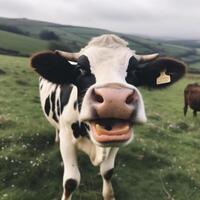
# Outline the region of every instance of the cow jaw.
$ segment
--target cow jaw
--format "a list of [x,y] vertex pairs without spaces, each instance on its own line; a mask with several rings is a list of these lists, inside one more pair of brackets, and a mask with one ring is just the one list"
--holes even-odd
[[90,121],[91,133],[92,134],[91,136],[96,142],[101,144],[102,146],[106,145],[107,146],[114,146],[112,145],[118,146],[122,144],[127,143],[131,138],[132,134],[132,130],[130,122],[125,120],[113,119],[102,119],[98,120]]

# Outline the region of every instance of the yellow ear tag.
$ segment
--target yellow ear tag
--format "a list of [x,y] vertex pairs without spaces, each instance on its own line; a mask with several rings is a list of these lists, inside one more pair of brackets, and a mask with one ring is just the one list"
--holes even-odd
[[160,76],[156,79],[156,84],[159,85],[169,83],[171,82],[171,78],[169,74],[168,76],[166,73],[166,70],[160,72]]

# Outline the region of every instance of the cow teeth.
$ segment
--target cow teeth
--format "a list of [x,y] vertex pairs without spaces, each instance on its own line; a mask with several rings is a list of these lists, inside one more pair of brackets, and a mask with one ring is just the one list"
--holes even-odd
[[96,132],[98,135],[107,134],[122,134],[127,133],[130,129],[129,125],[128,124],[120,128],[114,129],[116,128],[109,130],[105,129],[104,127],[99,124],[96,124],[95,126]]
[[129,131],[130,127],[129,129],[129,125],[127,125],[119,131],[124,132]]
[[99,134],[103,133],[101,132],[105,130],[104,127],[100,126],[102,125],[96,124],[96,129],[98,134]]

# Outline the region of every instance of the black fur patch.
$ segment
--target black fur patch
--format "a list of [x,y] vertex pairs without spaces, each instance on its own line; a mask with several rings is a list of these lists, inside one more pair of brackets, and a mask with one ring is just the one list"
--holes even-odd
[[77,138],[80,136],[81,136],[83,137],[88,135],[89,126],[86,124],[82,122],[81,123],[80,125],[79,122],[76,122],[72,124],[71,127],[72,128],[74,137]]
[[80,79],[77,79],[76,85],[78,88],[78,106],[80,112],[81,109],[82,101],[85,94],[87,90],[91,85],[95,84],[96,80],[95,76],[91,73],[87,74],[86,74],[80,77],[78,78]]
[[138,70],[139,63],[135,57],[133,56],[129,59],[129,63],[127,69],[127,74],[126,78],[125,78],[128,83],[134,85],[134,86],[138,86],[141,85],[139,77],[138,78],[138,73],[137,68]]
[[113,175],[114,169],[111,169],[105,173],[104,176],[104,177],[107,181],[111,179],[112,175]]
[[68,179],[65,183],[65,196],[68,198],[71,194],[76,188],[78,184],[76,180],[72,179]]
[[77,64],[77,69],[81,70],[79,71],[81,72],[79,77],[77,77],[74,84],[77,86],[78,90],[78,106],[80,112],[81,108],[82,100],[87,90],[91,85],[95,84],[96,80],[95,75],[91,73],[89,60],[88,60],[87,56],[83,55],[79,57]]
[[49,116],[50,110],[50,97],[49,95],[45,102],[45,106],[44,109],[47,116]]
[[61,85],[60,88],[61,89],[60,94],[61,108],[61,113],[63,112],[64,106],[68,103],[72,89],[73,87],[70,85]]
[[51,100],[52,106],[53,117],[54,121],[58,122],[58,119],[56,115],[55,103],[56,105],[55,99],[56,89],[52,92],[51,96]]
[[60,103],[58,98],[57,103],[57,113],[59,117],[61,113],[60,112]]
[[78,105],[78,101],[76,100],[74,103],[74,109],[76,110]]

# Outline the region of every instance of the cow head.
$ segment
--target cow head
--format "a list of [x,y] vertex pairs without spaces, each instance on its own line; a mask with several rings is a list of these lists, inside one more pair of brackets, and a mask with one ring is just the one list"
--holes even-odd
[[[153,88],[163,88],[175,82],[183,76],[185,72],[185,65],[181,62],[175,59],[166,57],[160,57],[156,54],[144,56],[136,55],[134,51],[127,47],[127,43],[120,38],[114,35],[103,35],[90,41],[87,46],[78,53],[70,53],[58,51],[54,52],[44,52],[34,55],[31,60],[31,66],[44,78],[56,84],[74,84],[78,90],[78,96],[77,98],[79,107],[80,117],[79,121],[88,123],[90,128],[89,135],[93,142],[101,146],[126,144],[130,142],[133,137],[133,132],[132,125],[135,123],[144,123],[146,120],[144,105],[142,97],[137,87],[140,86],[145,86]],[[72,64],[68,61],[75,61],[75,64]]]

